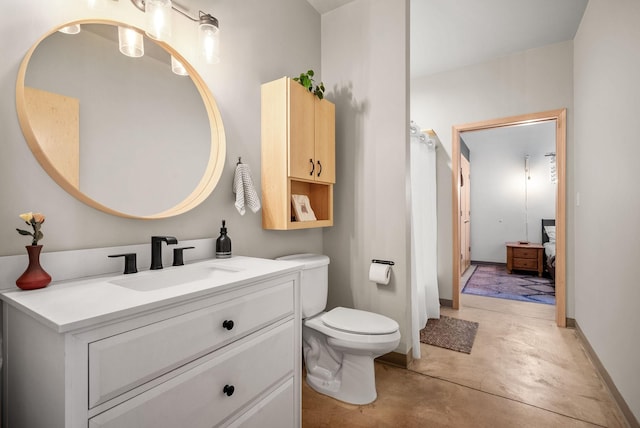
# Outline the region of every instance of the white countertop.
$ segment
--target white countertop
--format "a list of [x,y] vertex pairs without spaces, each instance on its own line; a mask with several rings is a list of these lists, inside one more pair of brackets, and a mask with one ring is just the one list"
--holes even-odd
[[[0,299],[7,304],[20,309],[60,333],[71,331],[155,308],[221,292],[256,281],[299,270],[302,266],[293,262],[237,256],[227,259],[212,259],[175,267],[166,267],[162,270],[144,271],[134,274],[90,277],[67,281],[53,282],[44,289],[11,291],[0,294]],[[141,291],[126,287],[130,283],[140,284],[139,289],[149,288],[149,284],[157,282],[173,283],[183,275],[189,282],[146,291]]]

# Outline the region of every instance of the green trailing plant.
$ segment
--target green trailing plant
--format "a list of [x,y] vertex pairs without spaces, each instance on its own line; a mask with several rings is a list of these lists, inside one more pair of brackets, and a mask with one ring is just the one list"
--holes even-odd
[[310,92],[320,99],[324,99],[324,94],[325,88],[323,82],[321,82],[314,87],[315,82],[313,78],[314,74],[314,70],[309,70],[305,73],[301,73],[299,77],[294,77],[293,80],[299,83],[303,86]]

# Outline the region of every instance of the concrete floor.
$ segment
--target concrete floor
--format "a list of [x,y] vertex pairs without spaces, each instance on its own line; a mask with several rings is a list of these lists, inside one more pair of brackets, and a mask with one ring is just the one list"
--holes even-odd
[[467,295],[462,295],[462,309],[458,311],[443,307],[441,314],[478,322],[479,327],[471,355],[422,344],[421,349],[422,358],[413,362],[409,370],[376,363],[377,401],[364,406],[349,405],[315,392],[303,382],[302,418],[303,428],[322,427],[553,427],[626,427],[626,423],[584,350],[574,330],[555,327],[555,306]]

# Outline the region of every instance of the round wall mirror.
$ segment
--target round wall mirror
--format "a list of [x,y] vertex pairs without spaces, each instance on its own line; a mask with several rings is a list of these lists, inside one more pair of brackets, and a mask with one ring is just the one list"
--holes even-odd
[[[58,184],[75,197],[93,207],[114,215],[144,219],[165,218],[183,213],[195,207],[207,198],[216,186],[224,166],[225,138],[221,117],[213,97],[197,72],[181,55],[166,44],[144,37],[144,56],[133,58],[120,53],[118,43],[118,28],[126,25],[109,21],[79,21],[81,31],[77,34],[67,34],[54,30],[41,38],[27,53],[20,67],[16,87],[16,103],[20,124],[28,145],[41,165]],[[183,65],[188,77],[172,73],[172,57]]]

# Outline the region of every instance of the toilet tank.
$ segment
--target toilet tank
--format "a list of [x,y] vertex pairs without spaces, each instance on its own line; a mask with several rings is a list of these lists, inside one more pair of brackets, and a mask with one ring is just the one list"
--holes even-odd
[[300,286],[301,302],[302,318],[306,318],[311,317],[321,312],[326,308],[328,292],[328,271],[329,257],[324,255],[312,254],[296,254],[277,258],[277,260],[285,260],[299,263],[303,265]]

